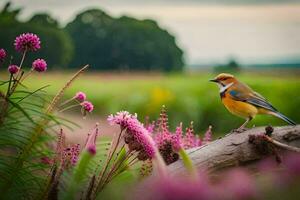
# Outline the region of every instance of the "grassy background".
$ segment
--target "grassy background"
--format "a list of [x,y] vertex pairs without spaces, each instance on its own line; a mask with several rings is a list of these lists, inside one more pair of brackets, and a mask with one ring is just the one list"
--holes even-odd
[[[173,129],[179,122],[183,122],[186,127],[193,120],[197,132],[203,132],[210,124],[213,125],[215,132],[222,133],[227,132],[243,123],[244,119],[239,118],[230,114],[221,103],[217,85],[207,81],[217,74],[205,72],[194,74],[171,74],[167,75],[157,74],[120,74],[86,73],[78,79],[66,93],[66,97],[70,98],[78,91],[82,91],[86,93],[89,100],[93,102],[95,106],[94,116],[105,117],[109,114],[121,110],[127,110],[131,112],[137,112],[141,121],[146,116],[150,116],[151,119],[156,119],[159,114],[162,105],[166,105],[170,120],[170,125]],[[236,75],[241,81],[245,82],[268,99],[276,108],[296,122],[300,121],[299,107],[300,105],[300,76],[295,73],[244,72]],[[72,76],[71,72],[49,72],[42,74],[35,74],[26,81],[25,85],[32,89],[40,87],[44,85],[51,85],[46,89],[50,94],[54,95],[61,86]],[[257,125],[256,126],[269,124],[276,125],[285,125],[286,123],[271,116],[257,116],[249,126]],[[68,111],[80,114],[79,108]]]

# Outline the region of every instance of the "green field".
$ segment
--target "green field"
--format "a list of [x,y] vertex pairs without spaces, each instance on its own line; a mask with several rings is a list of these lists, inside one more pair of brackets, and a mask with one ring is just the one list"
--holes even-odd
[[[89,100],[93,102],[95,106],[94,116],[104,117],[111,113],[121,110],[126,110],[137,113],[142,121],[146,115],[154,119],[158,116],[162,105],[167,107],[170,120],[170,125],[172,128],[181,121],[186,125],[193,120],[197,132],[203,131],[211,124],[216,132],[226,132],[238,127],[245,120],[231,115],[222,105],[220,99],[217,86],[207,81],[216,74],[205,73],[194,75],[181,75],[175,74],[171,75],[149,74],[115,74],[87,73],[79,78],[66,93],[66,97],[70,98],[78,91],[82,91],[86,93]],[[300,104],[300,80],[298,75],[279,75],[281,74],[268,75],[265,73],[243,73],[237,75],[239,79],[247,83],[258,92],[262,94],[280,111],[298,123],[300,120],[299,108]],[[53,95],[73,74],[69,72],[65,72],[55,73],[48,73],[35,75],[27,80],[24,84],[33,89],[46,85],[50,85],[46,90]],[[257,116],[249,126],[257,125],[256,126],[269,124],[276,125],[285,125],[286,123],[271,116]],[[67,112],[75,112],[79,114],[79,108]]]

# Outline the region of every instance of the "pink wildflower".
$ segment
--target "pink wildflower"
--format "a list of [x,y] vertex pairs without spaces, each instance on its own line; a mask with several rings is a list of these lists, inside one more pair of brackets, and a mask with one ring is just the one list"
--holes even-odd
[[19,70],[20,68],[16,65],[10,65],[8,68],[9,73],[14,74],[16,74]]
[[36,59],[32,64],[32,69],[33,69],[38,72],[43,72],[47,70],[47,64],[45,60],[43,59]]
[[15,44],[15,48],[18,52],[29,51],[36,51],[41,48],[40,43],[41,43],[39,38],[36,34],[30,33],[24,33],[20,35],[15,39],[15,41],[14,46]]
[[2,47],[0,50],[0,62],[3,62],[6,57],[6,52]]
[[64,149],[62,153],[62,161],[61,161],[64,165],[65,166],[67,167],[69,162],[70,163],[73,165],[75,165],[77,163],[80,150],[80,146],[79,144],[75,144],[70,146],[69,146]]
[[[135,150],[140,151],[139,154],[140,159],[145,160],[149,157],[150,158],[154,158],[156,151],[155,144],[149,133],[142,123],[139,122],[137,118],[137,114],[133,115],[126,111],[122,111],[120,112],[119,112],[115,115],[110,115],[108,118],[109,123],[112,124],[116,124],[120,125],[122,129],[126,129],[125,141],[128,145],[130,147],[135,148],[131,150]],[[141,147],[142,149],[139,148]]]
[[168,134],[169,133],[168,118],[168,117],[165,106],[163,104],[162,109],[160,114],[159,123],[159,130],[160,132]]
[[87,101],[83,101],[80,105],[81,105],[84,111],[88,112],[92,112],[94,108],[93,104],[91,102]]
[[183,139],[183,141],[184,149],[188,149],[190,148],[197,147],[199,143],[199,139],[195,136],[193,126],[193,122],[191,122],[190,127],[187,128],[186,131],[185,135]]
[[86,100],[86,94],[82,92],[77,92],[75,96],[73,97],[80,102],[82,102]]
[[147,116],[145,120],[145,127],[148,131],[148,132],[152,134],[154,132],[155,126],[155,122],[154,120],[151,124],[149,121],[149,117]]
[[158,177],[153,176],[145,180],[135,187],[133,192],[129,193],[129,199],[138,200],[142,198],[144,200],[151,200],[155,199],[164,200],[181,200],[185,199],[194,200],[210,200],[217,199],[215,193],[213,189],[210,185],[206,177],[202,176],[196,181],[183,176],[181,177],[174,176]]
[[286,161],[285,159],[285,164],[287,168],[287,171],[291,174],[293,174],[293,176],[297,176],[300,177],[300,155],[295,153],[296,154],[290,154],[288,155]]
[[222,181],[219,186],[220,188],[219,193],[220,197],[218,198],[227,199],[257,199],[257,192],[254,180],[253,179],[246,171],[239,168],[237,168],[228,172],[223,176]]
[[92,133],[88,135],[85,147],[88,152],[92,155],[95,155],[96,153],[96,141],[98,134],[98,124],[96,124],[96,126]]
[[204,144],[206,144],[212,141],[212,126],[210,125],[204,136],[203,141]]
[[121,112],[117,112],[116,115],[114,115],[112,114],[108,116],[107,121],[108,121],[110,125],[118,124],[119,125],[123,128],[126,128],[127,124],[127,121],[131,119],[137,119],[137,114],[133,115],[131,114],[127,111],[119,111]]
[[183,147],[182,140],[182,123],[180,123],[180,124],[177,128],[176,126],[176,131],[174,135],[173,133],[171,139],[172,141],[172,146],[174,151],[177,152]]

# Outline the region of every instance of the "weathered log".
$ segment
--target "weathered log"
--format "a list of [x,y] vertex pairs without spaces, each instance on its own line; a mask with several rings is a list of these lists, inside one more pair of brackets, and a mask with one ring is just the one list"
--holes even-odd
[[[258,135],[266,133],[265,127],[256,127],[258,128],[253,128],[241,133],[233,133],[229,134],[210,143],[206,145],[188,150],[188,153],[194,164],[198,169],[205,169],[209,172],[213,172],[235,166],[251,165],[256,162],[269,155],[265,155],[258,151],[257,147],[249,142],[249,135]],[[272,136],[273,139],[284,144],[295,147],[300,147],[300,125],[295,126],[275,127]],[[185,168],[181,160],[178,161],[168,166],[168,168],[171,174],[180,174],[184,172]],[[277,147],[280,152],[280,147]]]

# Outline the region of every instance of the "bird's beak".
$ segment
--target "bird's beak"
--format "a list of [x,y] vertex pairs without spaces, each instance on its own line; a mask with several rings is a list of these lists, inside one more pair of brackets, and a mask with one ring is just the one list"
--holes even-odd
[[218,80],[214,79],[212,79],[208,81],[212,82],[218,82]]

